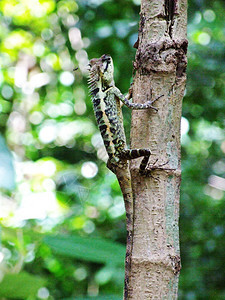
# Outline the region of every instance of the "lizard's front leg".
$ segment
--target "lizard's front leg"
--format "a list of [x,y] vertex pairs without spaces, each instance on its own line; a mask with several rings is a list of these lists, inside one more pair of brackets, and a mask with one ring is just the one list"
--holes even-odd
[[168,164],[168,161],[165,163],[159,165],[155,165],[158,160],[158,158],[152,165],[148,165],[149,158],[151,154],[151,151],[148,149],[134,149],[130,150],[129,149],[125,150],[122,150],[120,154],[120,157],[123,159],[130,160],[135,159],[141,157],[143,157],[139,169],[140,174],[148,177],[152,177],[154,178],[151,173],[152,173],[153,170],[173,170],[175,169],[168,168],[164,168],[165,165]]
[[153,106],[152,105],[152,104],[164,95],[161,95],[155,99],[151,101],[148,101],[143,104],[139,103],[131,103],[120,91],[117,87],[112,87],[111,90],[112,93],[121,101],[128,107],[133,110],[137,110],[148,109],[150,108],[156,110],[154,111],[158,111],[158,109]]
[[134,149],[130,150],[129,149],[125,150],[122,150],[120,154],[121,158],[125,159],[130,160],[141,157],[143,157],[143,158],[140,165],[139,170],[141,174],[144,174],[146,170],[147,165],[149,160],[150,154],[151,156],[151,151],[148,149]]

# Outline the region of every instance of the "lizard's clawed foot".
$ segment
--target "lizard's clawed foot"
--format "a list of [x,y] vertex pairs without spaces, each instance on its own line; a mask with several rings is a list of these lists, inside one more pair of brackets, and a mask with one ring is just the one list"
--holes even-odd
[[149,171],[154,170],[166,169],[165,170],[169,168],[161,168],[164,166],[168,164],[169,162],[169,160],[166,162],[159,165],[157,165],[155,164],[159,161],[158,160],[157,158],[153,164],[148,164],[147,170],[148,169]]
[[161,95],[159,96],[150,102],[153,103],[165,95]]
[[149,108],[151,108],[158,112],[158,109],[155,107],[151,105],[152,104],[160,98],[164,96],[165,95],[161,95],[159,96],[153,100],[152,101],[150,100],[146,103],[149,103],[150,104]]
[[[159,110],[155,107],[151,105],[150,104],[149,108],[154,109],[157,113],[158,111]],[[146,103],[151,103],[149,104],[153,103],[150,101]]]
[[159,165],[156,165],[156,164],[158,160],[157,158],[153,164],[149,164],[144,170],[141,170],[139,171],[141,175],[146,176],[144,177],[149,177],[150,179],[150,177],[156,180],[160,180],[159,179],[155,177],[151,174],[153,170],[173,170],[175,169],[168,168],[164,168],[164,166],[168,164],[169,160],[166,162]]
[[152,178],[155,180],[159,181],[159,179],[155,177],[151,174],[151,170],[149,169],[145,169],[143,170],[139,170],[139,172],[141,175],[145,177]]

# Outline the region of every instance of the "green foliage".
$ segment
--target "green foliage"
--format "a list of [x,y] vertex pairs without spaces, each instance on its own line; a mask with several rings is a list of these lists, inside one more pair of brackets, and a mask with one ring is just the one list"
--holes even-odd
[[114,265],[119,265],[123,266],[124,264],[125,248],[119,244],[98,238],[86,238],[78,236],[73,235],[72,237],[66,236],[46,236],[44,240],[47,244],[51,248],[57,253],[68,257],[72,257],[77,259],[91,262],[107,264]]
[[25,272],[21,272],[18,274],[6,274],[0,284],[0,296],[15,299],[35,299],[38,290],[45,284],[44,280],[36,276],[34,276]]
[[[140,1],[72,0],[41,0],[37,1],[19,0],[1,0],[0,8],[0,130],[13,156],[9,152],[1,135],[0,138],[0,187],[2,191],[0,199],[1,210],[0,219],[2,224],[0,256],[0,273],[3,279],[0,284],[1,297],[11,299],[122,299],[125,232],[124,207],[118,184],[113,174],[107,171],[105,166],[106,154],[94,118],[86,81],[88,59],[110,52],[114,60],[116,85],[126,94],[132,75],[132,61],[135,55],[133,45],[137,39]],[[225,140],[224,136],[225,86],[225,53],[223,1],[207,1],[191,0],[189,4],[189,15],[188,36],[189,41],[187,89],[183,105],[181,208],[180,219],[180,230],[182,265],[179,299],[224,299],[224,210]],[[130,114],[124,109],[127,133],[129,129]],[[16,188],[14,182],[14,166],[16,173]],[[74,67],[80,68],[73,73]]]

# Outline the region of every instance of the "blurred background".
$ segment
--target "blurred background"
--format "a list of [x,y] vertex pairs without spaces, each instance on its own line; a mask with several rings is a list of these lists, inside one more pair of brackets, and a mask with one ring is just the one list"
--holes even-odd
[[[106,155],[94,117],[87,85],[87,65],[89,59],[108,53],[114,58],[116,84],[123,93],[127,93],[132,77],[132,62],[135,56],[133,45],[137,39],[140,4],[140,0],[79,0],[0,0],[0,7],[0,207],[1,237],[0,258],[0,299],[122,299],[125,245],[125,220],[123,200],[115,177],[105,166]],[[225,143],[224,127],[225,123],[225,36],[224,1],[191,0],[189,5],[188,40],[189,38],[187,88],[183,103],[182,134],[182,171],[180,231],[182,266],[179,289],[179,299],[225,299],[225,262],[224,257],[225,241],[224,237]],[[130,112],[124,109],[126,132],[129,133]]]

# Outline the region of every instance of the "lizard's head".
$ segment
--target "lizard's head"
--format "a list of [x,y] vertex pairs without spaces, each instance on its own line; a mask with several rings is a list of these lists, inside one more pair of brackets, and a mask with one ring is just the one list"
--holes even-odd
[[106,54],[102,55],[100,59],[99,60],[99,74],[103,81],[109,84],[110,83],[113,81],[113,76],[114,70],[113,61],[110,55],[104,55]]
[[100,78],[104,83],[109,84],[114,81],[113,76],[114,70],[113,61],[110,55],[103,54],[99,59],[94,59],[90,60],[89,67],[90,65],[90,76],[94,76],[99,79]]

